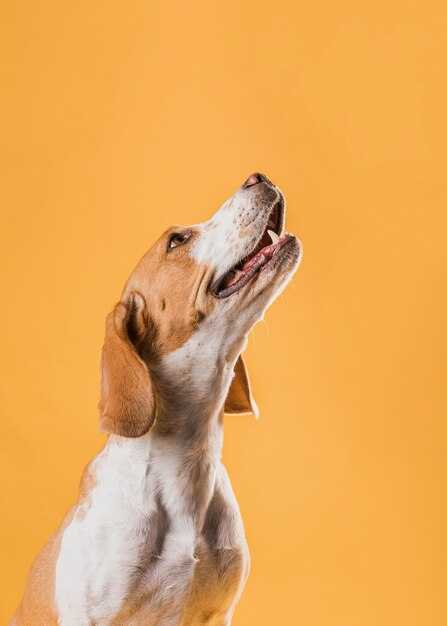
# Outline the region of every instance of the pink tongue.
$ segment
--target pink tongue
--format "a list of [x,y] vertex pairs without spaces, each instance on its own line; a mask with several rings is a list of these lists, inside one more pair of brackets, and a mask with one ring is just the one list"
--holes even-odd
[[[252,267],[257,261],[261,255],[269,259],[273,254],[276,244],[271,244],[263,248],[251,258],[245,262],[240,271],[240,272],[244,273]],[[225,287],[229,287],[236,282],[242,277],[240,273],[229,277],[225,282]]]
[[270,258],[273,254],[276,244],[272,244],[263,248],[253,257],[245,262],[243,266],[241,271],[245,271],[253,266],[261,254],[267,258]]

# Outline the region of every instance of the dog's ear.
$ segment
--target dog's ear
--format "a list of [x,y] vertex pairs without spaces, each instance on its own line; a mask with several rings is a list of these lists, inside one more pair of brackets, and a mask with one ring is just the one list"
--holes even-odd
[[138,294],[133,294],[127,303],[120,302],[108,316],[106,322],[106,331],[102,354],[101,373],[101,397],[99,406],[101,431],[126,437],[138,437],[148,432],[154,422],[156,413],[155,396],[148,368],[137,351],[147,333],[145,300]]
[[227,397],[225,401],[224,409],[224,413],[231,414],[243,414],[252,413],[257,419],[259,415],[259,409],[252,395],[250,383],[246,367],[242,355],[239,355],[234,368],[234,374]]

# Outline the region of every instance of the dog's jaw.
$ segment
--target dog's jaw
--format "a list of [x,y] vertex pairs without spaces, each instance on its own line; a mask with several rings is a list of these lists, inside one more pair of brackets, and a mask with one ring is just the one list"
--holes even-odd
[[[197,261],[205,263],[212,268],[213,279],[210,285],[210,291],[216,298],[236,300],[236,296],[243,291],[243,299],[239,298],[235,308],[241,308],[247,301],[249,295],[260,303],[259,294],[263,291],[269,291],[266,300],[269,304],[276,297],[275,288],[281,289],[285,278],[286,282],[296,270],[301,260],[301,244],[297,238],[284,231],[285,219],[285,198],[281,191],[263,176],[262,182],[254,186],[243,185],[221,208],[209,221],[199,227],[198,235],[191,251]],[[277,262],[283,254],[288,258],[286,263]],[[259,316],[264,312],[260,307]]]

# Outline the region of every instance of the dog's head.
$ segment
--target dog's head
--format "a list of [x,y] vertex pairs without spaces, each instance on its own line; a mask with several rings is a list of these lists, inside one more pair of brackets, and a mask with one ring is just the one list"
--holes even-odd
[[267,307],[285,286],[298,266],[301,258],[301,245],[297,238],[285,232],[285,200],[280,190],[264,176],[256,173],[251,176],[208,222],[190,227],[172,227],[161,236],[140,261],[127,282],[120,301],[107,318],[102,364],[102,384],[100,415],[102,430],[129,437],[139,437],[150,429],[161,407],[170,403],[168,396],[180,394],[199,408],[201,391],[208,397],[214,391],[214,401],[225,405],[225,412],[232,413],[256,412],[245,367],[240,354],[245,345],[247,333],[262,316]]

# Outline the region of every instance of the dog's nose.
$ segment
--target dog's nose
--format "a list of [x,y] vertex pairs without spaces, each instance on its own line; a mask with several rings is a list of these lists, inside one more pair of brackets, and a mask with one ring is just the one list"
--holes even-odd
[[244,187],[242,188],[247,188],[253,186],[262,182],[265,182],[271,185],[273,185],[273,183],[264,175],[260,173],[256,172],[251,174],[242,186]]
[[256,172],[251,174],[245,182],[244,181],[243,187],[247,188],[248,187],[253,186],[263,181],[264,176],[263,178],[262,174]]

